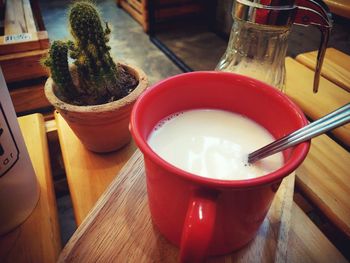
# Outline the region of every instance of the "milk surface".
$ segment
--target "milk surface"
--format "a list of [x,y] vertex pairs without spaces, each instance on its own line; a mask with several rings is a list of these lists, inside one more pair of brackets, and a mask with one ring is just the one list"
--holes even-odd
[[161,157],[168,162],[181,169],[194,174],[215,179],[232,180],[238,180],[259,177],[275,170],[282,166],[283,162],[283,157],[281,152],[261,160],[251,165],[247,165],[247,158],[248,154],[269,143],[274,140],[273,136],[264,128],[253,121],[238,114],[222,110],[208,109],[197,109],[188,111],[177,113],[159,122],[149,136],[148,141],[151,148]]

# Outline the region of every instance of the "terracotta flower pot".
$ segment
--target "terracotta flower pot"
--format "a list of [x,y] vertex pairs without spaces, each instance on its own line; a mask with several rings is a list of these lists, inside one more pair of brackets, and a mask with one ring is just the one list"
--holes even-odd
[[55,84],[51,77],[46,81],[45,88],[45,95],[49,101],[56,109],[66,121],[70,127],[87,149],[96,152],[108,152],[116,150],[127,144],[131,138],[129,130],[129,121],[132,107],[139,96],[148,86],[148,79],[144,72],[140,69],[123,64],[128,70],[132,74],[138,79],[139,84],[130,94],[123,98],[112,102],[98,105],[84,106],[80,106],[69,104],[59,99],[55,94]]

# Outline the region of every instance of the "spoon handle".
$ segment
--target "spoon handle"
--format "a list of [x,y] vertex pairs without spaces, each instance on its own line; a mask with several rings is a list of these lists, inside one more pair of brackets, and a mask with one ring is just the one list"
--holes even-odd
[[298,130],[275,141],[253,152],[248,155],[248,162],[251,163],[281,151],[285,149],[310,139],[315,137],[328,131],[350,122],[350,103],[347,104],[338,109],[331,113],[309,124]]

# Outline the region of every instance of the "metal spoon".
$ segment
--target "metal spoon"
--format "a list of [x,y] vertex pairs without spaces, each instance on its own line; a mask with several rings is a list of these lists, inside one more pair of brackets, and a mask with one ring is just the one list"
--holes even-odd
[[350,122],[350,102],[340,108],[325,116],[307,125],[302,128],[295,131],[290,134],[283,137],[253,152],[248,155],[248,163],[253,163],[261,159],[271,155],[315,137]]

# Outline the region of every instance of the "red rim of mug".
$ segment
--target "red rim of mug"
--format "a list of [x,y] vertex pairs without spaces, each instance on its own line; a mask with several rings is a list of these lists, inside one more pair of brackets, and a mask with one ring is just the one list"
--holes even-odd
[[305,159],[310,147],[310,140],[293,147],[293,154],[281,168],[271,173],[255,178],[240,180],[222,180],[203,177],[183,170],[171,164],[162,158],[155,152],[151,148],[141,134],[139,127],[138,112],[142,109],[145,99],[146,98],[164,87],[163,84],[172,80],[186,75],[189,76],[191,75],[210,74],[234,75],[244,81],[254,82],[265,88],[268,87],[268,92],[277,96],[282,100],[300,116],[303,125],[306,125],[308,122],[300,108],[285,95],[274,88],[272,88],[267,84],[249,77],[232,73],[213,71],[195,71],[197,72],[184,73],[167,78],[153,85],[143,92],[136,102],[131,113],[130,125],[130,129],[134,139],[141,152],[158,165],[170,172],[176,174],[184,179],[196,182],[204,186],[207,186],[221,188],[249,188],[276,182],[283,179],[287,175],[293,172],[303,161]]

